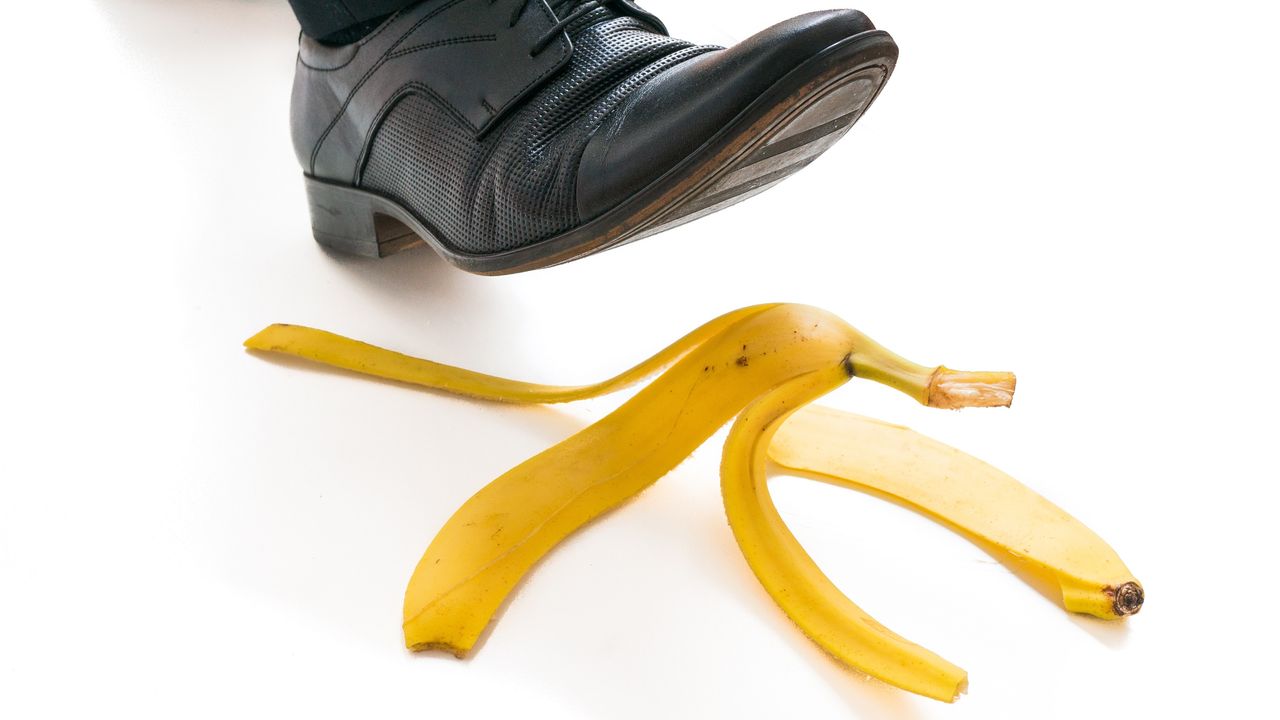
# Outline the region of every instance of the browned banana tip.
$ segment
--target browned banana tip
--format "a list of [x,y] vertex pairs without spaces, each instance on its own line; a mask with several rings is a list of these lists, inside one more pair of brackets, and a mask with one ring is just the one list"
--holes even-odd
[[1016,386],[1016,376],[1011,372],[978,372],[956,371],[940,367],[934,371],[928,386],[928,406],[937,408],[954,409],[969,407],[1007,407],[1011,405]]
[[1112,596],[1113,600],[1112,608],[1117,616],[1124,617],[1136,614],[1142,608],[1145,598],[1144,590],[1138,583],[1130,581],[1117,588],[1108,588],[1107,593]]
[[464,659],[468,656],[470,648],[463,648],[447,642],[429,641],[417,643],[407,643],[407,648],[413,652],[437,652],[450,654],[459,659]]

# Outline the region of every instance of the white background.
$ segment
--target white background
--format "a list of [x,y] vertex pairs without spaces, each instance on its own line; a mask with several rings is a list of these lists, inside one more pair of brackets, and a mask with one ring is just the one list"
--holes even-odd
[[[848,718],[1011,718],[1262,715],[1273,701],[1276,583],[1276,307],[1280,12],[1269,2],[869,2],[862,8],[901,45],[901,64],[879,102],[841,144],[803,173],[749,203],[638,244],[554,269],[498,279],[464,275],[422,250],[379,262],[330,256],[313,244],[286,120],[296,26],[284,0],[106,0],[27,3],[3,10],[4,131],[0,476],[0,717],[263,717]],[[825,402],[910,425],[999,465],[1075,514],[1111,542],[1147,587],[1148,607],[1125,625],[1069,616],[961,538],[897,507],[838,488],[782,478],[773,487],[785,519],[834,581],[882,622],[969,670],[971,692],[953,707],[915,697],[837,667],[799,633],[763,593],[736,548],[718,499],[719,435],[646,494],[558,548],[529,578],[472,661],[403,651],[399,625],[402,590],[421,552],[452,511],[494,476],[603,415],[618,399],[551,409],[489,406],[246,354],[239,342],[273,320],[310,324],[434,359],[531,380],[574,383],[609,376],[715,314],[772,299],[820,304],[919,362],[1018,371],[1018,397],[1011,411],[930,412],[883,388],[855,382]],[[678,36],[728,43],[817,3],[649,0]]]

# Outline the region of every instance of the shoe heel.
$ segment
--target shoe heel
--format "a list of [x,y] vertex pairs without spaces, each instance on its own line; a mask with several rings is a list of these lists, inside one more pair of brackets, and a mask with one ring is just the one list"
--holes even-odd
[[356,189],[328,183],[308,177],[305,182],[314,239],[322,246],[343,253],[374,258],[381,258],[424,244],[423,240],[402,222],[379,210],[378,197]]

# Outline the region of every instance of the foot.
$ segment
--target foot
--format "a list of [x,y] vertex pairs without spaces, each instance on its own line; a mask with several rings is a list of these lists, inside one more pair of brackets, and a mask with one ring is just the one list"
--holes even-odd
[[315,237],[324,246],[379,257],[425,243],[461,269],[484,274],[512,273],[565,262],[650,235],[729,206],[773,186],[827,150],[865,112],[891,74],[898,50],[890,37],[857,11],[814,12],[780,23],[727,50],[671,39],[659,20],[627,0],[441,0],[422,2],[397,14],[359,42],[339,48],[301,39],[293,99],[293,137],[305,173]]

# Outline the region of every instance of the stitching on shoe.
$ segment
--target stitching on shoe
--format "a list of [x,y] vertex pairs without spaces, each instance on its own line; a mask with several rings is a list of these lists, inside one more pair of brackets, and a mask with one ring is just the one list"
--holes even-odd
[[404,32],[360,78],[354,85],[336,114],[317,140],[312,152],[310,160],[310,170],[314,175],[316,159],[323,144],[326,140],[360,90],[373,74],[385,64],[389,54],[393,51],[420,27],[431,19],[465,0],[452,0],[423,16]]
[[368,156],[374,140],[390,109],[400,101],[413,95],[414,91],[418,91],[432,99],[449,112],[466,127],[469,123],[454,106],[428,86],[422,83],[414,81],[405,84],[396,90],[380,108],[376,114],[368,132],[362,142],[362,149],[356,160],[355,166],[352,177],[352,185],[358,187],[362,179],[364,168],[367,164]]
[[386,59],[398,58],[418,51],[451,45],[484,42],[496,42],[498,36],[491,34],[485,35],[461,36],[444,40],[421,44],[390,52],[386,55]]
[[[355,49],[350,58],[337,66],[324,68],[315,66],[308,63],[302,58],[301,51],[298,55],[299,62],[305,67],[316,72],[332,72],[340,70],[350,65],[359,55],[361,50],[393,24],[403,11],[397,11],[368,35],[355,42]],[[303,34],[299,32],[300,40]]]
[[[385,54],[381,64],[388,60],[406,56],[413,53],[447,46],[496,41],[496,36],[492,35],[482,36],[463,36],[414,46]],[[311,162],[311,169],[314,174],[315,163],[322,145],[346,111],[352,101],[363,85],[363,81],[351,93],[327,128],[313,150]],[[468,126],[472,126],[470,122],[461,111],[446,99],[431,91],[431,95],[443,103]],[[362,140],[366,140],[373,133],[371,129]]]
[[[362,87],[389,59],[400,56],[396,48],[420,27],[431,19],[465,0],[453,0],[426,14],[405,31],[361,77],[354,85],[337,113],[317,140],[311,154],[309,171],[314,175],[316,162],[322,146]],[[548,69],[534,78],[513,95],[511,100],[503,105],[504,110],[522,97],[527,90],[561,68],[564,61],[572,50],[572,42],[567,40],[560,43],[560,55]],[[535,3],[546,19],[554,24],[555,17],[545,3]],[[489,129],[492,118],[477,129],[468,119],[464,124],[478,133]],[[465,117],[458,109],[450,104],[450,108],[456,113]],[[388,21],[387,26],[393,23],[394,19]]]

